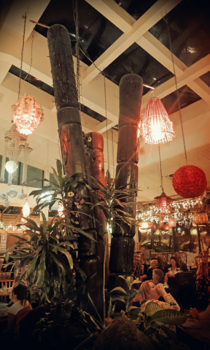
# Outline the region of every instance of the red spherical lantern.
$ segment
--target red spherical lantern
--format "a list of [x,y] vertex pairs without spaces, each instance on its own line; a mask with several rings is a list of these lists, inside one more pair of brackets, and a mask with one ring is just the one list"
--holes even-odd
[[207,182],[205,172],[204,174],[203,170],[198,167],[192,165],[188,165],[181,167],[174,173],[172,182],[175,192],[185,198],[192,198],[200,196],[205,190],[207,186]]
[[174,218],[170,218],[169,221],[169,227],[176,227],[176,220]]
[[163,227],[164,230],[168,231],[169,229],[169,224],[165,224]]

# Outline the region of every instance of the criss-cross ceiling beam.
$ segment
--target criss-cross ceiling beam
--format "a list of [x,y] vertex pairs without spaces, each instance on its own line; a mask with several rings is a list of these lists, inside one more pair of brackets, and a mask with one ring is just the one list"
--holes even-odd
[[[167,13],[171,11],[181,0],[158,0],[150,9],[135,22],[129,31],[121,35],[92,65],[88,67],[83,78],[87,81],[92,81],[99,73],[99,69],[102,71],[143,35]],[[100,12],[104,7],[103,1],[85,0],[94,7]],[[101,5],[103,5],[101,10],[100,7]],[[111,17],[113,19],[113,13]]]

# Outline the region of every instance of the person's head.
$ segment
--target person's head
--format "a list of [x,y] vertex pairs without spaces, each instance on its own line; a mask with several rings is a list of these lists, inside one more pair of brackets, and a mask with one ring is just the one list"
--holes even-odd
[[145,301],[153,299],[158,300],[160,296],[156,290],[156,287],[153,281],[151,280],[143,282],[140,288],[141,302],[141,303]]
[[153,271],[152,280],[154,284],[163,283],[164,283],[164,274],[162,270],[160,269],[153,269]]
[[25,305],[26,301],[29,301],[30,303],[30,292],[26,285],[20,284],[17,285],[17,286],[13,288],[10,295],[10,299],[15,303],[15,302],[20,301],[21,305]]
[[177,264],[176,262],[176,258],[175,257],[171,257],[170,261],[171,263],[172,268],[176,268]]
[[157,268],[158,262],[156,259],[152,259],[154,260],[151,260],[150,265],[153,269]]
[[144,333],[138,330],[134,321],[124,316],[113,319],[112,323],[101,332],[98,336],[94,344],[94,350],[150,350],[154,349],[148,337],[144,335]]

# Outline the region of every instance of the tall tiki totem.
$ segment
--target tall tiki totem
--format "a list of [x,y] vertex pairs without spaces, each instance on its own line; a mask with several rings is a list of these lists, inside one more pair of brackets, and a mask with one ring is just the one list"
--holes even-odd
[[[138,188],[138,167],[139,145],[139,134],[140,114],[143,86],[143,82],[141,77],[135,74],[128,74],[121,79],[119,88],[120,92],[119,128],[118,139],[117,167],[116,172],[119,176],[116,185],[118,189],[122,186],[132,189]],[[115,227],[111,244],[110,267],[110,274],[123,274],[127,275],[132,273],[134,248],[135,243],[133,238],[135,234],[135,226],[131,227],[123,222],[119,222],[124,230],[124,236],[118,227]],[[133,207],[132,209],[128,209],[133,218],[135,218],[135,210]],[[129,200],[135,201],[135,194]]]
[[[69,177],[78,172],[82,172],[86,178],[87,170],[85,160],[84,144],[83,140],[80,116],[78,108],[78,100],[76,88],[70,37],[68,31],[64,26],[55,24],[49,29],[47,34],[53,82],[55,101],[57,112],[58,129],[59,133],[64,173]],[[100,262],[98,255],[97,242],[97,235],[96,231],[92,230],[92,222],[85,214],[80,221],[81,228],[88,231],[95,240],[95,242],[85,237],[81,236],[78,248],[82,248],[80,255],[80,263],[87,276],[86,284],[87,290],[90,294],[98,310],[102,312],[102,274]],[[89,214],[89,208],[85,207],[86,214]]]

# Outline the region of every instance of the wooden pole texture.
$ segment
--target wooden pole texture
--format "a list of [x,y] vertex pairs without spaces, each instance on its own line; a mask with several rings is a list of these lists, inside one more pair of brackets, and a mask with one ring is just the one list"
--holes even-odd
[[[119,122],[118,145],[117,164],[116,172],[119,176],[116,185],[117,189],[124,187],[133,189],[138,187],[138,169],[139,147],[139,133],[140,115],[143,86],[143,82],[141,77],[135,74],[128,74],[123,77],[120,82],[120,103]],[[133,261],[134,247],[135,243],[133,238],[135,234],[135,226],[130,227],[122,221],[118,223],[123,227],[125,233],[123,236],[119,228],[115,227],[111,244],[110,267],[110,273],[125,274],[131,274],[133,267]],[[128,210],[134,219],[136,214],[134,208]],[[135,201],[135,195],[128,199],[131,201]]]
[[[64,26],[55,24],[49,29],[47,34],[48,40],[49,52],[53,82],[55,101],[57,112],[58,128],[60,140],[63,165],[64,172],[68,177],[80,171],[86,177],[87,175],[84,146],[80,116],[78,108],[78,98],[76,88],[70,37],[68,31]],[[79,250],[80,266],[87,275],[86,284],[86,290],[91,296],[101,315],[103,311],[102,288],[102,274],[98,257],[97,232],[92,229],[92,222],[87,215],[80,215],[80,227],[88,232],[96,241],[93,241],[88,238],[81,235],[79,238]],[[89,206],[83,205],[83,212],[90,214]],[[91,312],[95,312],[90,303],[87,303],[87,309]],[[89,194],[85,192],[84,195]]]
[[67,30],[64,26],[56,24],[49,28],[47,35],[53,82],[55,102],[57,113],[58,127],[64,171],[66,175],[71,176],[77,172],[81,172],[86,175],[84,148],[80,116],[78,108],[78,99],[76,87],[75,78],[72,55],[71,43],[69,34]]

